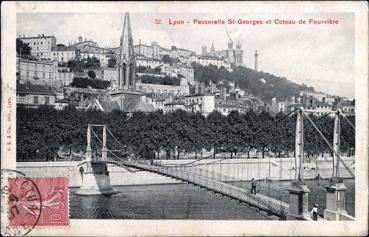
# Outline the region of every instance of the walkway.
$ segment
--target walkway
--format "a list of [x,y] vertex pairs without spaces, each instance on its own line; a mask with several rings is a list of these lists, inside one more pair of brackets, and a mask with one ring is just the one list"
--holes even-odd
[[162,175],[180,180],[199,186],[208,190],[213,191],[238,200],[265,211],[268,213],[284,218],[288,215],[288,204],[279,200],[270,197],[265,195],[259,194],[254,195],[243,189],[239,187],[204,176],[201,169],[196,169],[196,167],[186,167],[182,166],[174,167],[165,167],[150,165],[144,163],[130,162],[122,162],[125,166]]

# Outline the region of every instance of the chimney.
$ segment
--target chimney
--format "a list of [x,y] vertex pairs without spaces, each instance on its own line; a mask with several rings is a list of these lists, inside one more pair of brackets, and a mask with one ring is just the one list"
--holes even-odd
[[195,94],[199,94],[199,88],[200,84],[199,83],[195,83]]
[[202,94],[205,92],[205,87],[204,83],[201,83],[200,85],[200,89],[199,93]]
[[226,87],[222,87],[221,90],[221,98],[222,100],[226,100]]

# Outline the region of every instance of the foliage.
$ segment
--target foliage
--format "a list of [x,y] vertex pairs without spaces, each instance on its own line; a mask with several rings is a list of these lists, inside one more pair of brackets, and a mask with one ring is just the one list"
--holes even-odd
[[[203,66],[194,62],[193,64],[195,80],[202,82],[210,82],[208,81],[218,82],[222,80],[233,81],[241,88],[259,97],[264,101],[270,101],[274,96],[279,100],[283,100],[292,96],[298,96],[300,91],[303,90],[314,91],[314,88],[303,85],[299,85],[289,81],[283,77],[278,77],[272,74],[262,72],[258,72],[242,66],[233,67],[233,72],[228,72],[223,66],[218,69],[216,65]],[[264,79],[266,83],[263,83]]]
[[85,68],[95,69],[100,68],[100,61],[95,57],[89,57],[86,59],[84,59],[85,64]]
[[88,57],[89,58],[81,60],[75,59],[69,60],[67,63],[67,67],[69,67],[72,72],[82,72],[84,68],[85,69],[96,69],[100,68],[100,62],[97,58],[93,57],[92,58]]
[[96,89],[105,89],[109,87],[111,82],[102,80],[94,79],[92,80],[87,78],[75,77],[72,82],[71,85],[73,87],[83,88],[87,88],[89,86]]
[[[17,159],[31,159],[38,155],[45,157],[54,157],[60,147],[77,151],[84,151],[86,144],[86,129],[88,124],[106,124],[121,144],[131,148],[136,154],[146,158],[152,157],[154,152],[162,150],[167,151],[169,157],[177,149],[181,155],[185,152],[192,152],[199,153],[203,148],[209,151],[214,148],[215,153],[225,151],[233,154],[243,152],[249,154],[250,149],[256,149],[264,153],[268,151],[273,153],[278,157],[285,156],[294,151],[296,115],[288,118],[265,131],[258,133],[261,129],[282,118],[283,113],[273,117],[266,113],[258,114],[252,111],[245,114],[233,112],[226,117],[217,112],[213,112],[206,117],[199,113],[190,113],[179,110],[164,114],[161,110],[146,114],[141,112],[135,113],[130,118],[120,111],[115,111],[108,113],[97,111],[82,112],[68,106],[63,110],[59,111],[44,107],[36,109],[26,108],[19,106],[17,110]],[[305,155],[310,156],[317,156],[325,152],[330,152],[328,147],[319,136],[305,118]],[[342,120],[341,152],[352,152],[355,146],[355,140],[354,131]],[[332,142],[333,136],[333,118],[326,117],[316,122],[317,126],[321,128],[324,135]],[[113,141],[108,139],[108,149],[122,149]],[[92,149],[102,149],[97,141],[93,139]],[[318,118],[310,116],[314,121]],[[350,120],[356,121],[351,115]],[[100,130],[95,132],[101,134]]]
[[140,78],[142,83],[151,84],[169,85],[179,86],[180,84],[180,79],[175,77],[163,76],[165,77],[160,77],[149,75],[141,75]]
[[95,79],[96,77],[96,73],[92,70],[88,70],[88,73],[87,73],[90,78]]
[[16,40],[16,51],[18,55],[22,58],[26,58],[31,55],[31,49],[28,43],[27,44],[22,41],[23,40],[17,39]]
[[173,58],[171,58],[170,55],[164,55],[162,58],[163,63],[166,63],[172,65],[174,63],[180,62],[178,61],[180,60]]
[[160,67],[152,68],[143,66],[139,66],[138,68],[137,66],[136,72],[141,73],[159,74],[160,74],[161,70],[161,68]]

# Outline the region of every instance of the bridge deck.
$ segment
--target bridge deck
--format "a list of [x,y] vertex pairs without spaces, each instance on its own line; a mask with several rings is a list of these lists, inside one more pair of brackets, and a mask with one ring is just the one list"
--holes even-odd
[[180,166],[178,167],[165,167],[150,165],[143,163],[138,163],[124,162],[124,165],[146,171],[152,172],[170,177],[184,181],[224,195],[238,200],[277,216],[286,217],[288,212],[288,204],[279,200],[270,197],[265,195],[259,194],[254,195],[241,188],[227,183],[203,176],[199,171],[194,168]]

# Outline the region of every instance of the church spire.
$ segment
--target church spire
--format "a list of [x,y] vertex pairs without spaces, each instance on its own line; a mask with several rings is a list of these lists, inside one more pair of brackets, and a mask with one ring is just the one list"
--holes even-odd
[[128,60],[130,55],[133,55],[133,40],[131,30],[129,14],[128,11],[126,14],[125,12],[125,16],[124,20],[122,33],[120,41],[120,59],[123,60],[125,59]]
[[130,91],[135,91],[135,70],[136,64],[134,54],[133,44],[133,40],[130,23],[129,12],[125,13],[122,34],[120,40],[119,58],[117,63],[118,73],[118,88],[123,90]]

